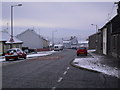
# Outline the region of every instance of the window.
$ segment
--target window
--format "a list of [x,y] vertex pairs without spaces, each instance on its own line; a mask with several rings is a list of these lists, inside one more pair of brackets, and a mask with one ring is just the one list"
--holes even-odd
[[113,49],[117,48],[116,47],[116,36],[113,36]]

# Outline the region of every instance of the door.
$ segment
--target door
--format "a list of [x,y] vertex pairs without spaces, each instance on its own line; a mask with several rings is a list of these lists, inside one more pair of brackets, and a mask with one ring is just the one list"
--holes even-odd
[[104,28],[103,31],[103,54],[107,55],[107,28]]

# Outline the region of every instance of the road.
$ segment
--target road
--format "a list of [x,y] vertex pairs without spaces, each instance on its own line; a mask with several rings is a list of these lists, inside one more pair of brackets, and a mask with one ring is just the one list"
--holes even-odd
[[111,87],[115,88],[118,87],[118,82],[116,78],[105,75],[101,74],[103,73],[98,73],[85,70],[74,67],[69,63],[76,57],[75,50],[69,50],[67,49],[53,54],[48,56],[38,57],[31,59],[16,61],[3,62],[3,66],[2,69],[3,73],[2,80],[3,88],[49,88],[52,90],[54,90],[58,88],[113,88]]

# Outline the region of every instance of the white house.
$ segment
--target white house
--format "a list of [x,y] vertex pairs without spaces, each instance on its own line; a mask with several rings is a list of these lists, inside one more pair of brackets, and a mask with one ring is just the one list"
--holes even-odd
[[49,45],[49,44],[48,40],[45,39],[39,35],[33,30],[28,29],[28,30],[25,31],[20,34],[19,33],[16,37],[24,42],[23,45],[23,47],[27,47],[31,49],[36,49],[34,48],[39,49],[44,47],[48,47]]
[[71,48],[71,41],[69,40],[63,40],[63,44],[64,48]]
[[76,36],[72,37],[72,35],[70,39],[71,43],[71,48],[77,48],[78,44],[78,41]]
[[88,41],[78,41],[78,47],[87,47],[88,49]]
[[9,50],[11,47],[12,44],[13,49],[14,48],[22,48],[23,41],[20,40],[15,37],[13,37],[13,42],[11,43],[10,40],[11,36],[7,31],[3,30],[4,31],[0,31],[0,54],[2,54],[6,52],[8,48]]
[[64,48],[77,48],[78,42],[77,37],[73,36],[75,37],[70,36],[72,37],[68,40],[63,40],[63,44]]

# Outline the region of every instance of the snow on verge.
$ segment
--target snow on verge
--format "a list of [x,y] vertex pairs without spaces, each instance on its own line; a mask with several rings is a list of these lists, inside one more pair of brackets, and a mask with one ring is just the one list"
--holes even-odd
[[49,52],[38,52],[37,54],[33,54],[27,55],[27,58],[34,57],[42,56],[51,55],[53,53],[51,52],[47,51]]
[[120,70],[119,70],[115,67],[110,67],[106,65],[104,65],[100,63],[99,62],[97,59],[93,58],[76,58],[73,62],[74,65],[84,68],[96,71],[109,75],[114,76],[118,78],[120,78],[120,76],[118,72],[120,72]]
[[5,61],[5,58],[1,56],[0,58],[0,62]]

